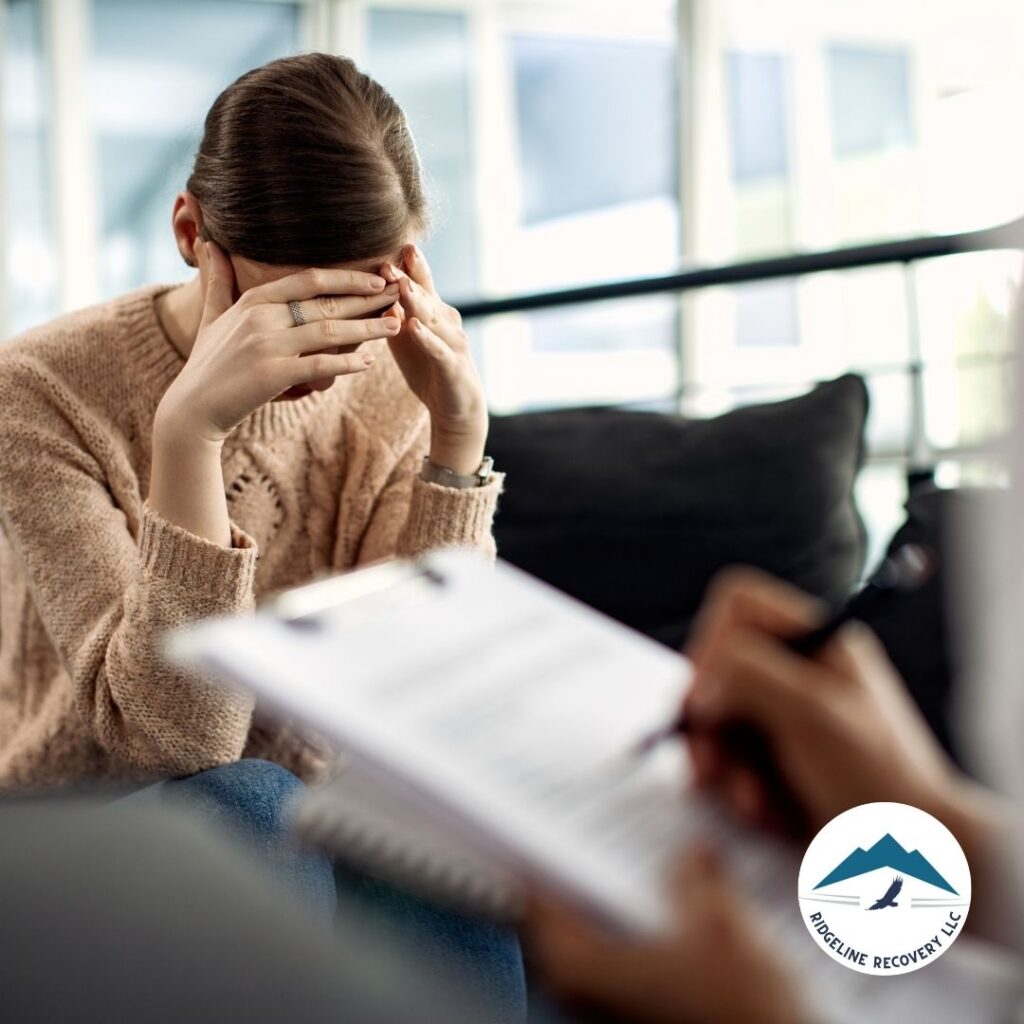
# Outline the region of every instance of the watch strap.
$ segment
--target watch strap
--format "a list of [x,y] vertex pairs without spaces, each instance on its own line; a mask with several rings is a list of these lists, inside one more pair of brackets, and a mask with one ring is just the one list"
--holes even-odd
[[493,470],[493,458],[488,456],[484,458],[479,468],[473,474],[459,474],[448,468],[433,463],[428,456],[424,456],[420,478],[427,482],[460,489],[478,488],[486,484]]

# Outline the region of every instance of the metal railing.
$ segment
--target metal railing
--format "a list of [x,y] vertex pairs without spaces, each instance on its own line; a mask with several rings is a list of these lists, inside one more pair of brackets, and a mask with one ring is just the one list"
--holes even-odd
[[926,259],[973,252],[1024,248],[1024,222],[1023,218],[991,228],[953,234],[939,235],[853,246],[818,252],[792,254],[735,263],[716,267],[698,268],[665,275],[490,299],[471,299],[455,304],[465,319],[476,319],[502,314],[522,312],[609,300],[632,298],[662,293],[682,292],[715,286],[732,285],[839,270],[848,270],[888,264],[910,264]]
[[[903,372],[909,377],[911,421],[905,453],[909,481],[916,483],[933,475],[935,456],[926,438],[924,407],[924,361],[921,343],[914,266],[919,261],[974,252],[1024,249],[1024,216],[1011,222],[984,229],[851,246],[825,251],[789,254],[712,267],[701,267],[659,276],[604,283],[497,298],[474,298],[455,304],[466,320],[662,294],[679,294],[700,289],[888,265],[904,266],[909,349],[909,358],[897,366],[874,368],[883,372]],[[679,398],[688,390],[685,384],[680,385]],[[861,368],[862,372],[873,373],[873,368]]]

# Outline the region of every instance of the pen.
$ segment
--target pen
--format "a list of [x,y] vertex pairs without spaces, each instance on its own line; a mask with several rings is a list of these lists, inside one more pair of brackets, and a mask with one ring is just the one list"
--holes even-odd
[[[902,595],[917,590],[933,576],[937,565],[937,557],[931,549],[919,544],[905,544],[884,560],[862,589],[817,628],[784,642],[791,650],[806,657],[813,657],[848,623],[884,608]],[[727,752],[746,763],[763,777],[772,778],[774,770],[765,738],[749,723],[738,722],[727,724],[718,730],[718,738]],[[640,758],[669,738],[693,732],[693,724],[682,711],[674,721],[642,738],[629,752],[629,757]]]

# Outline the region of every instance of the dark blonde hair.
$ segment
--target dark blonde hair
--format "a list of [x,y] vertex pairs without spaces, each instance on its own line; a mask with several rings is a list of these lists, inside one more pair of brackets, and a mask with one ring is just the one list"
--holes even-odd
[[207,115],[203,136],[187,187],[203,208],[204,233],[229,252],[266,264],[322,266],[397,253],[410,234],[426,227],[427,211],[419,159],[404,113],[386,90],[347,59],[319,52],[276,60],[244,74],[220,94]]

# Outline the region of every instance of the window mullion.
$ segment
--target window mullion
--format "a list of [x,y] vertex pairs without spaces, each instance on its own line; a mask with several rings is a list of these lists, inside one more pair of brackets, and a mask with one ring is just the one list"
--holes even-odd
[[52,101],[52,165],[53,197],[59,267],[59,307],[65,311],[93,303],[99,298],[99,211],[101,207],[96,166],[96,153],[91,134],[87,64],[89,57],[91,3],[87,0],[44,0],[44,35]]

